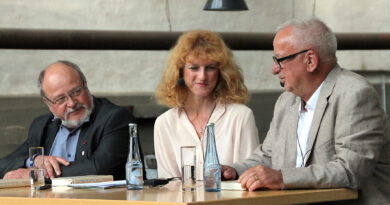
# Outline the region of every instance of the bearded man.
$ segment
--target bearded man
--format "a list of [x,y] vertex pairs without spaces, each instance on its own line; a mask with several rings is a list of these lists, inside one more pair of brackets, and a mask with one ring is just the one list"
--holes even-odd
[[[36,118],[31,124],[26,141],[12,153],[0,160],[0,177],[5,179],[10,178],[28,178],[28,168],[34,167],[45,167],[45,177],[50,178],[62,176],[101,175],[105,174],[113,175],[115,179],[125,179],[125,165],[128,153],[129,142],[128,131],[128,124],[135,121],[134,117],[125,109],[110,102],[106,99],[93,97],[88,89],[86,77],[77,65],[68,61],[59,61],[50,65],[41,72],[38,79],[38,83],[43,101],[48,107],[51,113]],[[28,148],[38,146],[44,147],[45,154],[42,166],[40,156],[29,157]]]

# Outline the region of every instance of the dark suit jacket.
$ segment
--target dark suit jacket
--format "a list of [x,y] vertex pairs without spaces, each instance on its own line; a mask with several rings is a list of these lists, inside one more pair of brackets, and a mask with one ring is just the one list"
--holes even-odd
[[[68,166],[61,166],[62,176],[75,176],[97,174],[101,175],[105,174],[113,175],[115,179],[125,179],[125,164],[127,159],[129,148],[129,140],[128,123],[135,122],[135,118],[125,109],[110,102],[106,99],[98,98],[94,98],[94,109],[90,117],[90,120],[82,125],[77,146],[75,160]],[[30,127],[27,140],[13,152],[0,161],[0,176],[1,178],[9,171],[25,167],[25,162],[28,157],[28,148],[32,146],[44,146],[45,150],[45,155],[49,154],[60,124],[59,120],[53,121],[53,114],[46,114],[35,119],[32,123]]]

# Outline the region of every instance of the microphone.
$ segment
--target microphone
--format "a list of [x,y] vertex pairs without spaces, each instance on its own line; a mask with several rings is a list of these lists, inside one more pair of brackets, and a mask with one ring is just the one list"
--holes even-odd
[[168,184],[169,182],[170,181],[176,178],[177,178],[179,177],[175,177],[171,178],[159,178],[144,180],[144,185],[149,186],[155,187],[158,186],[162,186]]
[[62,124],[62,120],[58,118],[54,119],[53,121],[55,124],[56,125],[60,126]]

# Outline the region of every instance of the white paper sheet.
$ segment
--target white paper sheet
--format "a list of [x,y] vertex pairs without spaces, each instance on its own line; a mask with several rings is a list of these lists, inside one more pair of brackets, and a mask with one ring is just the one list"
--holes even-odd
[[104,189],[118,187],[124,187],[126,184],[126,180],[120,180],[118,181],[103,182],[93,183],[89,183],[75,184],[71,184],[67,185],[68,187],[77,188],[85,189],[92,188],[100,188]]

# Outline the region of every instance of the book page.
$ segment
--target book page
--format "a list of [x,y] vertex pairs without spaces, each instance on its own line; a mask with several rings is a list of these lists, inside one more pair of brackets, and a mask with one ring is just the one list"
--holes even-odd
[[247,190],[241,187],[241,182],[240,184],[237,180],[233,180],[231,181],[222,181],[221,184],[221,189],[224,190],[240,190],[242,191]]

